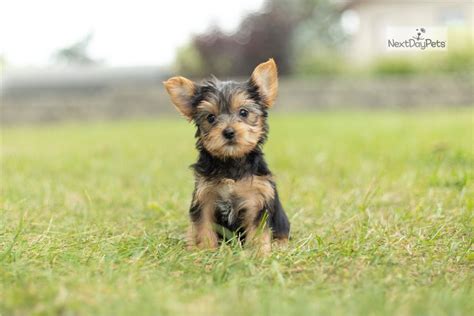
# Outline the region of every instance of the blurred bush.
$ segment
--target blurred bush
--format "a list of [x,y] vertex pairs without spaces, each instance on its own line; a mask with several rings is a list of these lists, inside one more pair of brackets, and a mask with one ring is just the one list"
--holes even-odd
[[468,49],[462,50],[455,50],[448,53],[444,61],[444,63],[440,63],[439,71],[448,72],[469,72],[474,73],[474,49],[471,48],[469,51]]
[[337,51],[333,51],[332,55],[330,52],[314,54],[307,54],[303,55],[296,61],[295,70],[295,75],[308,76],[334,76],[345,73],[351,71],[351,67],[347,62]]
[[175,59],[176,70],[177,72],[186,74],[187,76],[194,77],[201,76],[205,70],[200,53],[194,45],[191,43],[178,49]]
[[474,33],[472,29],[470,30],[463,28],[458,28],[454,27],[449,29],[448,36],[449,43],[448,49],[448,53],[443,60],[438,63],[440,71],[449,72],[467,72],[474,73]]
[[455,41],[448,41],[449,45],[447,51],[434,52],[415,55],[400,55],[384,57],[379,59],[373,63],[370,70],[373,74],[390,75],[428,74],[474,74],[474,47],[469,39],[462,42],[469,44],[457,45]]
[[372,72],[376,74],[387,75],[404,75],[413,74],[417,72],[417,67],[416,62],[404,56],[392,56],[388,57],[384,57],[377,60],[373,63],[372,68]]

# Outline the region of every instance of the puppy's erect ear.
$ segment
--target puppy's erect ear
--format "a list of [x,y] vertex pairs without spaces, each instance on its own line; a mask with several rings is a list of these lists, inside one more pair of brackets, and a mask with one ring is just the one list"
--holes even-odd
[[185,116],[188,120],[192,119],[193,110],[192,105],[192,98],[196,91],[196,87],[194,83],[190,80],[180,76],[178,77],[173,77],[164,82],[163,83],[167,91],[171,98],[172,102],[180,113]]
[[251,78],[258,88],[261,96],[265,104],[268,108],[272,107],[277,95],[278,85],[278,81],[277,66],[272,58],[266,62],[259,64],[255,69],[252,74]]

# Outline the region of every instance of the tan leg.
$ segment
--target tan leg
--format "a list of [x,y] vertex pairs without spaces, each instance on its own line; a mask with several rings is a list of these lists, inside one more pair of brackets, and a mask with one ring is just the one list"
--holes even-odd
[[212,225],[206,225],[203,227],[198,228],[198,232],[196,236],[197,243],[196,243],[198,248],[203,249],[214,249],[218,247],[218,240],[217,236],[212,227]]
[[202,216],[197,222],[192,222],[188,234],[188,248],[192,248],[196,247],[202,249],[214,249],[218,247],[218,238],[216,233],[213,227],[213,219],[211,209],[210,207],[203,209]]

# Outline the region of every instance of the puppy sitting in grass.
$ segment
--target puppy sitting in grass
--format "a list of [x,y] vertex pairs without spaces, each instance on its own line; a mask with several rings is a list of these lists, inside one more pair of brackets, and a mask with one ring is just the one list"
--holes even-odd
[[265,161],[262,149],[268,135],[267,112],[272,106],[276,98],[278,86],[277,69],[274,59],[270,59],[256,67],[249,80],[245,82],[221,81],[215,78],[197,84],[183,77],[174,77],[164,82],[165,87],[178,111],[196,125],[196,147],[199,152],[198,161],[192,165],[195,176],[195,185],[190,210],[191,227],[189,233],[189,247],[216,248],[225,231],[234,233],[247,244],[256,246],[262,253],[268,253],[271,249],[272,237],[275,241],[286,243],[289,235],[290,224],[279,199],[276,185],[272,178],[272,174]]

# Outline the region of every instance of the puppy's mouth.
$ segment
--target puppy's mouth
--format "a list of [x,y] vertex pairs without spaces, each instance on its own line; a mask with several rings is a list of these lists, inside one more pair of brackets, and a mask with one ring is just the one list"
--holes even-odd
[[228,146],[233,146],[237,145],[237,141],[235,138],[233,139],[226,140],[225,145]]

